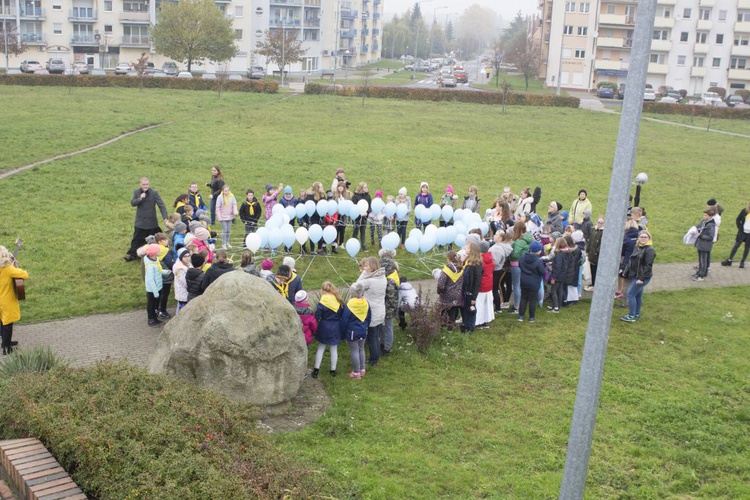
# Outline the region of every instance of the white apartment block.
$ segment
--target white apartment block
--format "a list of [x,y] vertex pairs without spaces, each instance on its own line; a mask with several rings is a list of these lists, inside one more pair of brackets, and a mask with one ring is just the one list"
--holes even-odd
[[[750,89],[750,0],[658,0],[651,45],[647,82],[656,89],[663,85],[685,90],[690,94],[701,94],[711,86],[725,87],[730,95],[734,89]],[[567,89],[593,90],[600,81],[607,81],[620,84],[625,82],[631,58],[630,52],[639,2],[631,0],[603,0],[581,1],[541,0],[542,60],[540,74],[548,87],[560,86]]]
[[[225,69],[232,72],[245,72],[250,66],[265,66],[268,72],[279,71],[276,65],[267,64],[264,57],[255,54],[256,42],[263,41],[266,30],[285,30],[289,36],[296,36],[304,41],[303,48],[308,49],[302,61],[286,68],[290,71],[311,71],[349,67],[380,60],[382,33],[383,0],[215,0],[216,5],[232,22],[237,35],[238,55],[220,66],[209,63],[194,69],[212,72]],[[154,51],[149,34],[152,25],[158,23],[158,11],[162,0],[0,0],[0,21],[8,32],[17,32],[27,51],[16,57],[10,56],[9,68],[17,68],[22,60],[37,60],[43,63],[53,57],[60,57],[68,63],[83,61],[95,68],[113,68],[119,61],[134,62],[144,51],[158,69],[168,58]]]

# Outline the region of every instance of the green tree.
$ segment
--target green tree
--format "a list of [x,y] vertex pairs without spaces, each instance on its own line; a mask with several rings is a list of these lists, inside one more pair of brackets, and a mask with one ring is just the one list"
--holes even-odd
[[256,53],[265,56],[269,62],[275,62],[279,67],[280,72],[288,65],[302,60],[302,56],[307,52],[307,49],[302,49],[302,40],[298,39],[299,30],[293,29],[273,29],[265,31],[265,41],[259,41],[256,45]]
[[518,71],[524,75],[526,92],[528,90],[529,80],[537,76],[540,62],[539,49],[534,42],[532,36],[524,32],[518,32],[506,47],[505,45],[503,60],[515,65]]
[[211,0],[180,0],[179,3],[163,2],[158,15],[159,21],[151,30],[151,37],[156,51],[176,60],[186,62],[188,71],[190,71],[193,63],[201,63],[206,59],[218,62],[227,61],[237,54],[235,31],[232,26],[232,21],[226,18]]

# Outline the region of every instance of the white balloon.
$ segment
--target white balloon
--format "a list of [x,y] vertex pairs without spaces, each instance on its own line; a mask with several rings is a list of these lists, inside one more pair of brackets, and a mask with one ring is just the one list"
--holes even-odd
[[436,233],[438,231],[438,227],[433,224],[429,224],[431,225],[426,226],[424,230],[424,234],[427,235]]
[[331,244],[336,240],[337,232],[335,226],[326,226],[323,230],[323,239],[326,244]]
[[311,200],[307,200],[304,205],[306,210],[306,214],[311,217],[316,210],[316,206],[315,201]]
[[453,240],[448,240],[449,232],[446,227],[439,227],[435,233],[436,243],[442,246]]
[[419,241],[413,238],[407,238],[404,245],[407,251],[413,254],[416,254],[419,250]]
[[366,215],[369,208],[369,205],[367,201],[368,200],[362,199],[357,202],[357,207],[358,205],[360,215]]
[[328,200],[328,209],[327,213],[330,217],[331,216],[335,215],[339,209],[337,202],[333,200]]
[[387,217],[391,217],[396,214],[397,210],[397,205],[393,202],[389,202],[385,205],[384,209],[384,213]]
[[446,222],[450,221],[454,214],[454,210],[452,206],[448,205],[444,205],[441,210],[441,214],[443,218]]
[[268,242],[268,240],[269,228],[265,227],[259,227],[256,232],[255,234],[256,234],[261,237],[261,245],[259,246],[263,247],[267,246]]
[[418,241],[422,238],[422,234],[421,230],[417,228],[412,228],[414,229],[411,229],[408,235],[408,238],[416,239]]
[[400,203],[397,207],[396,214],[399,219],[404,219],[406,216],[408,212],[408,208],[406,204]]
[[321,226],[317,224],[310,225],[308,232],[308,237],[313,243],[317,244],[323,235],[323,230]]
[[272,215],[275,215],[279,213],[284,211],[284,207],[281,205],[277,203],[272,207]]
[[306,204],[305,204],[300,203],[295,206],[295,214],[298,219],[303,218],[306,214]]
[[290,206],[285,207],[284,212],[285,210],[285,216],[286,214],[289,218],[291,220],[295,218],[297,214],[296,208],[295,207],[290,205]]
[[397,233],[393,232],[387,234],[382,238],[381,242],[381,246],[386,249],[391,250],[395,250],[400,242],[400,239]]
[[304,227],[300,227],[296,230],[295,234],[296,240],[301,246],[305,244],[307,241],[309,236],[308,233],[308,229]]
[[282,213],[284,214],[281,214],[281,223],[279,227],[281,227],[286,224],[289,224],[291,220],[291,219],[286,213]]
[[456,221],[462,221],[465,211],[464,209],[459,208],[453,211],[453,220]]
[[353,207],[353,203],[351,200],[343,199],[345,200],[340,200],[338,203],[338,210],[340,214],[344,215],[348,215],[351,210],[352,205]]
[[465,235],[468,231],[466,224],[465,225],[463,221],[457,221],[450,227],[454,228],[457,234],[463,234]]
[[280,229],[274,227],[269,233],[268,241],[268,245],[273,249],[278,248],[283,242],[283,235]]
[[466,236],[463,234],[457,234],[455,239],[454,241],[457,246],[462,247],[465,245],[466,241]]
[[447,231],[447,235],[445,239],[445,243],[443,244],[448,244],[453,242],[455,240],[458,233],[454,226],[449,226],[445,228]]
[[376,214],[380,214],[383,210],[385,206],[385,204],[381,198],[376,198],[372,200],[371,206],[372,212]]
[[419,243],[420,249],[423,252],[427,252],[434,247],[436,241],[434,235],[430,234],[425,234]]
[[348,254],[353,258],[357,255],[361,248],[361,245],[358,239],[351,238],[345,243],[345,248]]
[[318,200],[316,209],[319,216],[323,217],[327,213],[328,207],[328,202],[325,200]]
[[479,226],[483,236],[486,236],[489,230],[489,226],[486,222],[482,222]]
[[296,241],[296,237],[293,226],[286,224],[281,227],[281,229],[283,240],[284,245],[288,248],[292,247]]
[[441,208],[438,204],[434,204],[430,207],[431,215],[431,219],[434,220],[438,219],[441,215]]
[[357,205],[352,204],[347,215],[348,215],[353,219],[359,218],[361,214],[360,211],[360,207]]
[[414,208],[414,214],[417,219],[420,220],[422,219],[423,212],[426,208],[422,205],[415,205]]
[[257,252],[261,246],[262,240],[260,235],[259,236],[257,232],[253,233],[248,234],[245,240],[246,247],[253,253]]

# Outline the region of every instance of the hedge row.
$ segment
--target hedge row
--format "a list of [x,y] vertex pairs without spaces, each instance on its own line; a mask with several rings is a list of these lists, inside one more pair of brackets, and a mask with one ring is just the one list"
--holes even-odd
[[279,86],[278,82],[274,80],[226,80],[222,82],[218,80],[206,80],[199,78],[166,78],[118,76],[112,75],[102,76],[80,75],[71,76],[59,75],[23,75],[0,75],[0,84],[28,86],[55,86],[96,87],[155,88],[186,90],[205,90],[218,91],[220,83],[223,91],[269,93],[277,93]]
[[[391,86],[345,86],[329,84],[307,83],[305,87],[305,94],[333,94],[343,96],[348,96],[413,100],[446,101],[454,101],[481,104],[501,105],[503,101],[503,93],[496,91],[486,91],[422,88]],[[578,108],[580,102],[579,98],[540,94],[507,93],[506,104],[511,105],[544,106]]]
[[653,102],[643,102],[643,112],[659,114],[677,114],[691,116],[708,117],[709,113],[713,118],[734,119],[750,119],[750,108],[739,108],[723,107],[711,109],[711,106],[701,105],[691,105],[679,103],[661,103],[657,101]]

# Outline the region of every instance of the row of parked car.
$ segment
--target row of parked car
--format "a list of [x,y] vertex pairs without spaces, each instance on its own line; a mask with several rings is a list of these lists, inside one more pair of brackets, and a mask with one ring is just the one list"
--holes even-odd
[[[701,97],[701,101],[697,104],[734,107],[738,105],[743,107],[749,104],[745,102],[741,96],[736,94],[728,96],[724,100],[717,92],[705,92]],[[625,84],[620,84],[616,92],[612,87],[602,86],[597,90],[597,97],[602,98],[611,98],[624,99],[625,91]],[[664,91],[660,100],[661,103],[679,103],[683,101],[684,97],[680,91],[672,89],[668,89]],[[643,97],[643,101],[656,101],[656,93],[653,88],[644,88]]]

